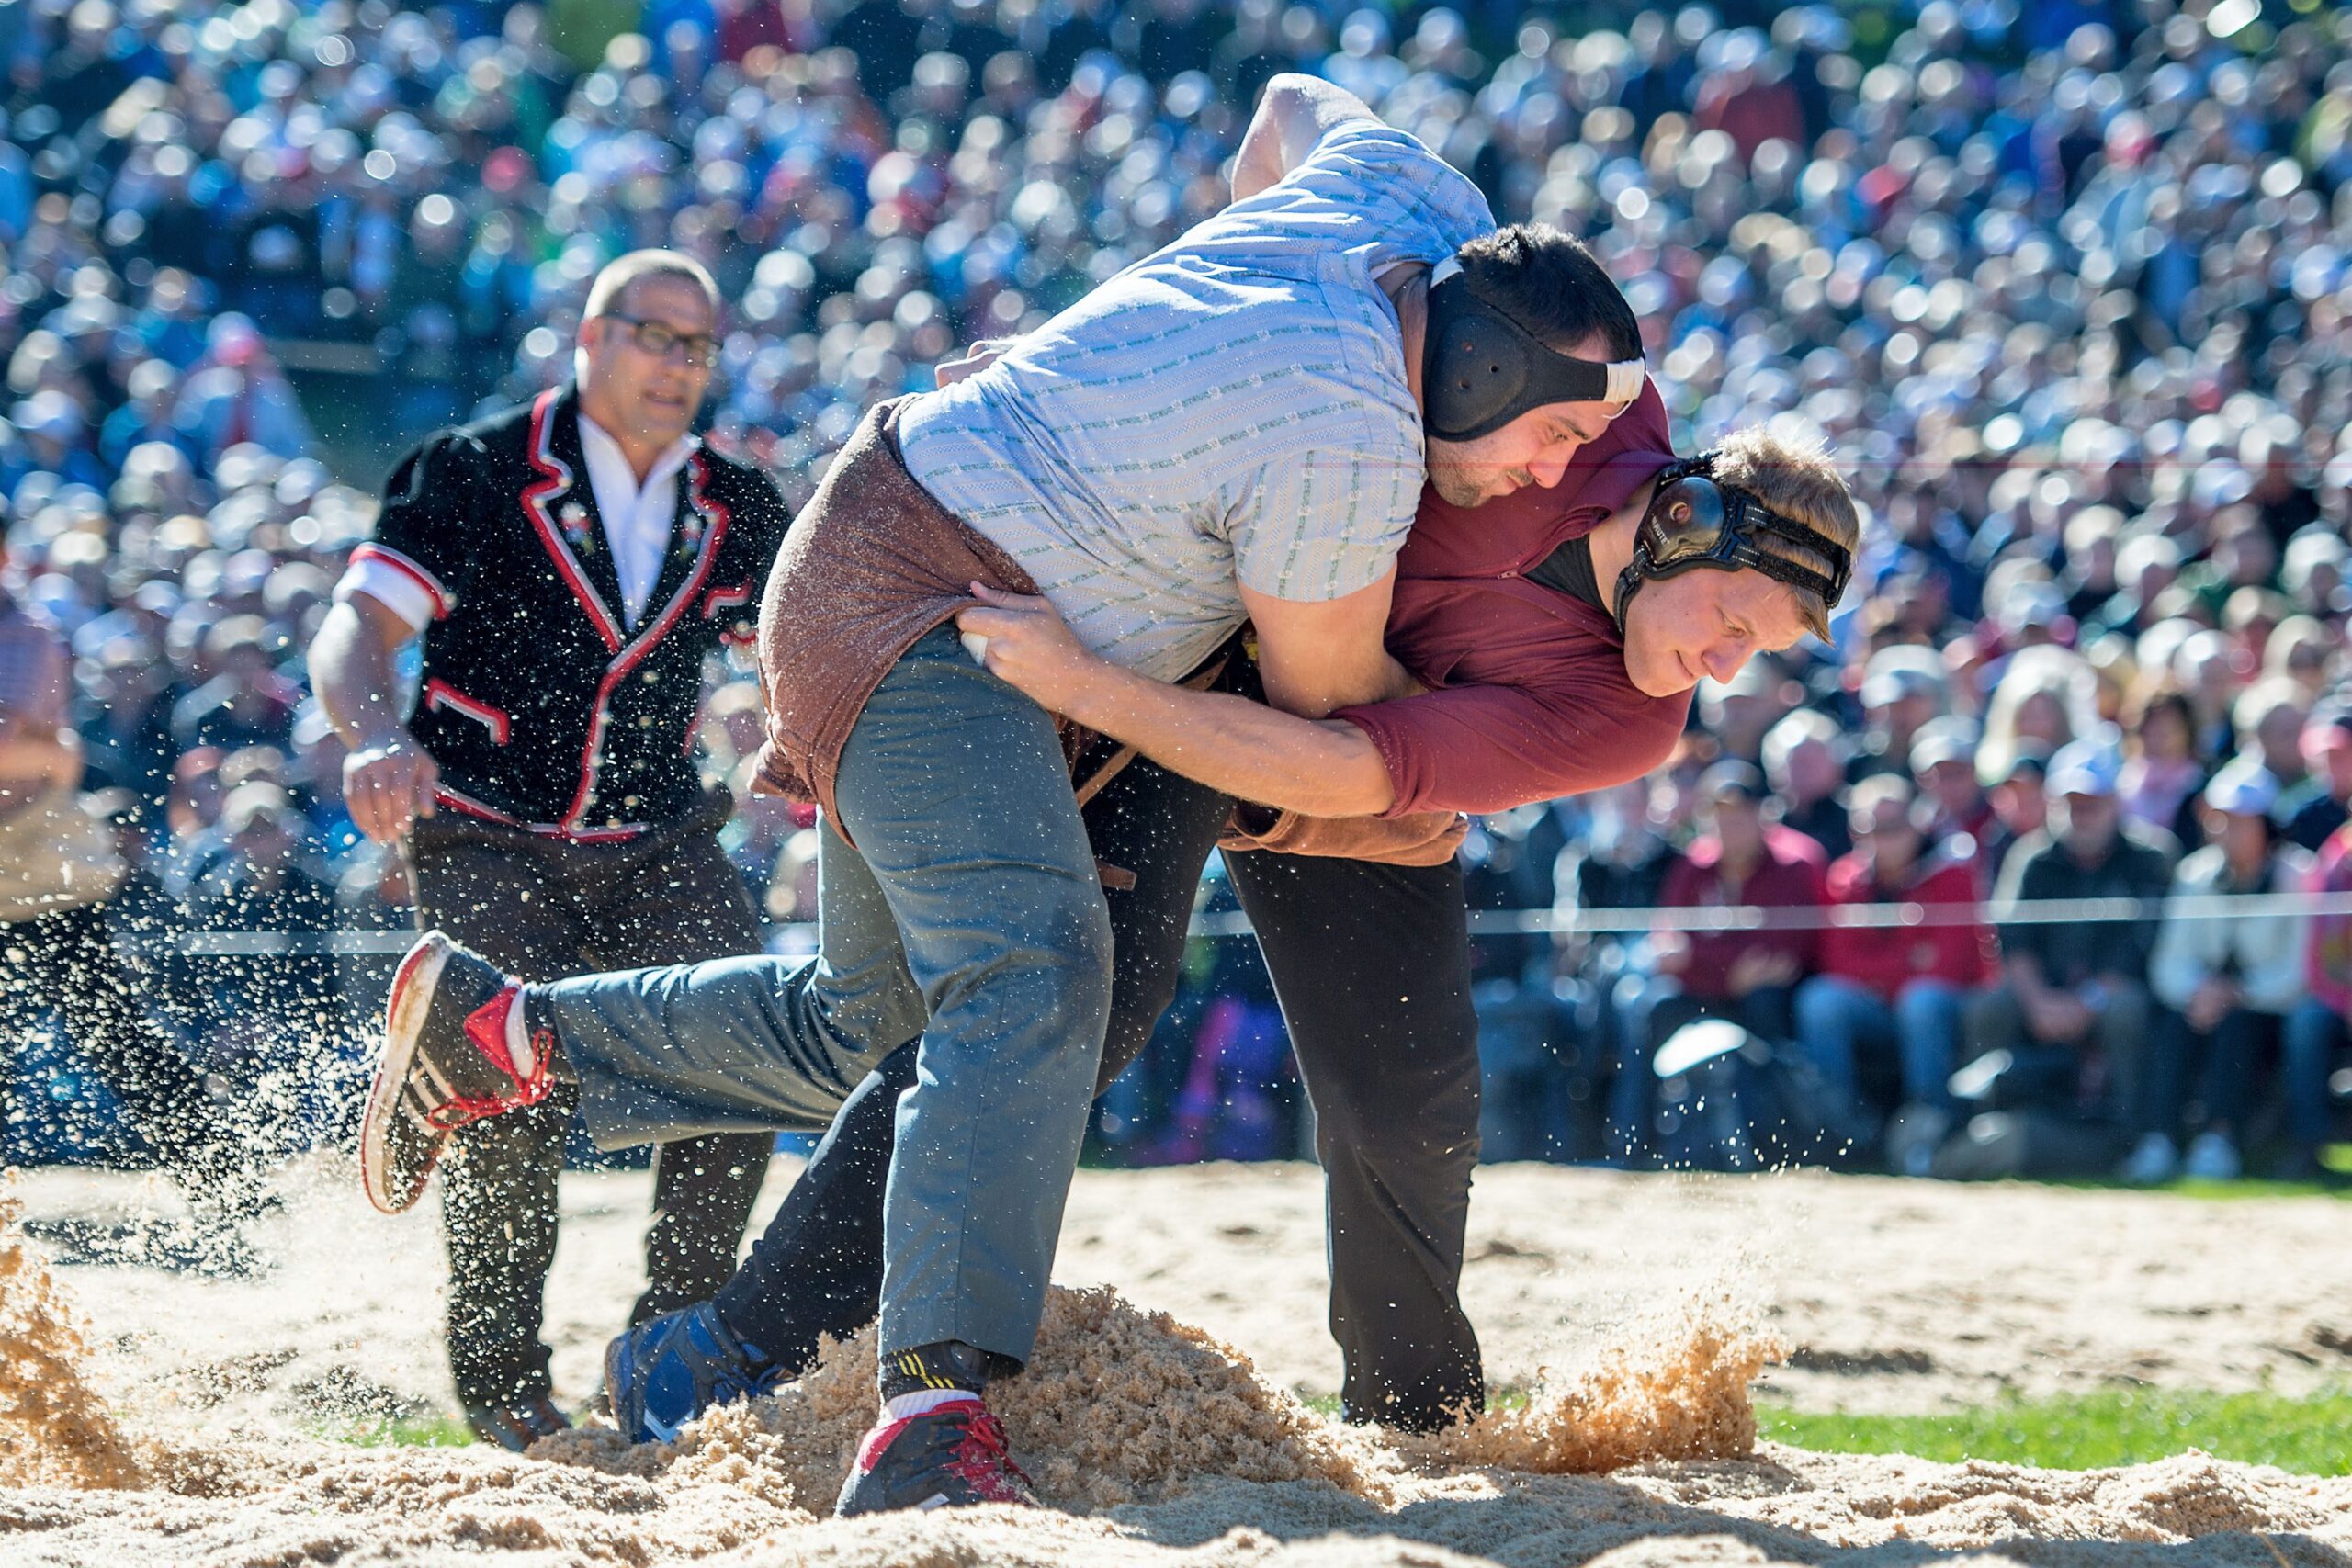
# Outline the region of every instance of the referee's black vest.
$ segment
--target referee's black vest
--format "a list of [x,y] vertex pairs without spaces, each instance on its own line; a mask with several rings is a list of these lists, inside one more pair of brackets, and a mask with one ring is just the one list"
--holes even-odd
[[432,437],[394,471],[374,541],[357,550],[421,581],[438,612],[424,635],[424,676],[410,728],[441,769],[443,808],[585,842],[625,838],[683,817],[703,795],[692,744],[707,654],[752,635],[760,589],[789,520],[781,496],[764,474],[698,446],[680,472],[677,518],[657,584],[634,627],[620,619],[621,590],[581,449],[576,393],[568,387],[544,393],[533,405]]

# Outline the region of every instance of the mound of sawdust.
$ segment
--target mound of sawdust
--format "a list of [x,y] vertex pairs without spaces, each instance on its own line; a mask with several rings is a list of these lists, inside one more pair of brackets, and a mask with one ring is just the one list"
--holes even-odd
[[85,1382],[80,1366],[87,1348],[78,1314],[40,1253],[24,1235],[22,1201],[12,1171],[0,1190],[0,1484],[119,1487],[138,1484],[141,1466],[106,1404]]
[[[1333,1422],[1258,1377],[1245,1355],[1165,1314],[1136,1310],[1109,1289],[1051,1290],[1035,1352],[1027,1371],[989,1390],[1013,1448],[1048,1504],[1087,1513],[1170,1499],[1206,1481],[1319,1482],[1378,1505],[1396,1502],[1408,1475],[1489,1468],[1551,1473],[1600,1472],[1657,1460],[1738,1458],[1753,1450],[1757,1429],[1747,1386],[1778,1352],[1725,1298],[1701,1301],[1565,1382],[1542,1388],[1524,1409],[1489,1414],[1436,1438],[1410,1438]],[[811,1373],[764,1399],[719,1408],[669,1445],[626,1446],[608,1426],[584,1428],[536,1444],[533,1456],[630,1474],[722,1479],[776,1505],[821,1513],[831,1506],[875,1412],[875,1333],[871,1326],[846,1343],[829,1342]]]
[[[1372,1435],[1329,1423],[1295,1397],[1258,1379],[1246,1357],[1189,1325],[1131,1307],[1109,1289],[1076,1290],[1052,1289],[1035,1355],[1025,1373],[990,1387],[989,1401],[1044,1499],[1057,1506],[1089,1512],[1160,1498],[1209,1476],[1256,1482],[1323,1481],[1364,1496],[1385,1497],[1400,1472],[1397,1457]],[[820,1513],[829,1510],[876,1411],[876,1331],[870,1326],[847,1342],[827,1342],[814,1371],[770,1397],[714,1411],[671,1445],[628,1448],[610,1427],[589,1427],[536,1444],[532,1455],[635,1474],[671,1473],[723,1477],[768,1499]]]
[[780,1563],[861,1568],[1467,1568],[1541,1563],[1564,1568],[1724,1568],[1805,1563],[1816,1568],[1876,1568],[1927,1561],[1929,1552],[1968,1552],[1973,1568],[2341,1568],[2352,1545],[2352,1480],[2317,1480],[2191,1455],[2131,1470],[2078,1474],[1770,1449],[1750,1461],[1659,1463],[1596,1477],[1494,1472],[1404,1478],[1396,1503],[1379,1505],[1316,1480],[1272,1483],[1213,1481],[1180,1497],[1091,1515],[990,1507],[822,1520],[675,1467],[656,1477],[625,1476],[479,1450],[357,1450],[278,1439],[218,1454],[217,1488],[104,1492],[0,1488],[0,1558],[16,1566],[167,1562],[190,1568],[271,1568],[330,1562],[406,1568],[463,1561],[549,1568],[771,1568]]

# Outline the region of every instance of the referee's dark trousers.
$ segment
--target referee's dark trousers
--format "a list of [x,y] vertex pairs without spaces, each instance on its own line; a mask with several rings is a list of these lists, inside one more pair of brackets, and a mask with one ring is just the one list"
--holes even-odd
[[[417,821],[406,843],[421,927],[442,929],[511,974],[530,980],[758,953],[762,936],[746,890],[718,841],[732,804],[723,793],[712,795],[683,818],[617,843],[579,843],[448,813]],[[548,1348],[541,1339],[545,1284],[558,1237],[558,1179],[577,1091],[566,1084],[539,1106],[471,1124],[457,1134],[441,1192],[451,1269],[447,1329],[458,1397],[468,1405],[505,1405],[550,1393]],[[646,1247],[650,1286],[635,1305],[633,1322],[708,1298],[733,1272],[736,1251],[763,1177],[774,1134],[735,1133],[656,1145],[654,1215]]]

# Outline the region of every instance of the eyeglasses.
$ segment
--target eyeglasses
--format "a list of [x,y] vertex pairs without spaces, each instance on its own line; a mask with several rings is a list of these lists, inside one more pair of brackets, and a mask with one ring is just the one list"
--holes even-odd
[[707,333],[682,334],[664,323],[611,312],[605,319],[624,322],[631,328],[634,344],[640,351],[658,358],[667,358],[674,349],[683,349],[685,365],[692,368],[708,368],[715,363],[718,340]]

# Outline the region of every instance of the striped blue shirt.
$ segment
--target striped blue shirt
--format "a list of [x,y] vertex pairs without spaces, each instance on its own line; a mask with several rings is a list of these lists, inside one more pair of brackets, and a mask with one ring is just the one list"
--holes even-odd
[[1469,181],[1405,132],[1362,120],[1332,130],[1282,182],[1205,221],[1018,341],[980,375],[912,400],[900,418],[900,445],[910,472],[943,505],[1017,558],[1087,646],[1117,663],[1167,680],[1192,671],[1246,619],[1238,585],[1288,601],[1327,602],[1368,587],[1388,570],[1412,522],[1424,478],[1421,423],[1408,383],[1398,319],[1374,276],[1396,262],[1437,263],[1495,227],[1485,199]]

